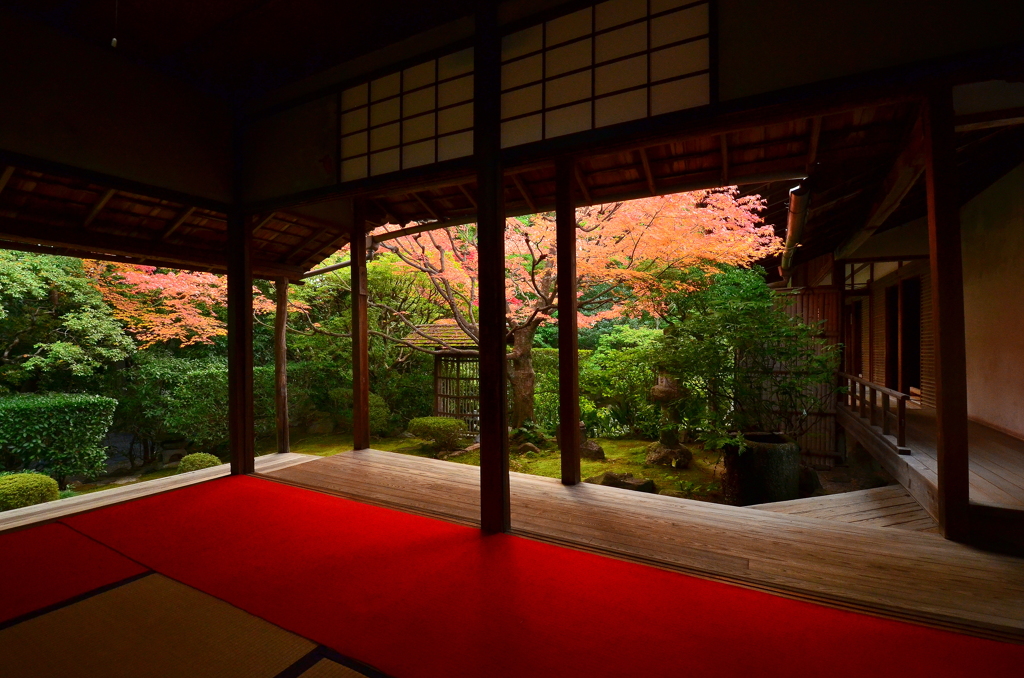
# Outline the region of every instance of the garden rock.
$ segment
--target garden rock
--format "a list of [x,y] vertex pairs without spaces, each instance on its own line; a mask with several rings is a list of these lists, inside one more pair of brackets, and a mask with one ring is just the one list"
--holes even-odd
[[527,442],[519,446],[517,450],[519,454],[534,453],[539,453],[540,449],[535,445]]
[[465,448],[464,452],[472,452],[477,451],[481,448],[479,443],[475,443]]
[[584,482],[612,487],[656,494],[658,493],[658,489],[653,480],[635,477],[631,474],[620,474],[612,472],[606,472],[585,480]]
[[582,459],[593,460],[602,460],[606,459],[605,452],[601,446],[593,440],[584,440],[580,446],[580,456]]
[[406,439],[412,438],[416,437],[414,435],[407,431],[400,433],[398,437]]
[[817,492],[823,490],[823,486],[817,473],[811,466],[801,465],[800,469],[799,490],[801,497],[808,497],[812,496]]
[[646,465],[659,465],[672,466],[678,469],[684,469],[689,468],[693,455],[691,451],[685,446],[673,447],[666,446],[660,442],[655,442],[648,445],[645,461]]

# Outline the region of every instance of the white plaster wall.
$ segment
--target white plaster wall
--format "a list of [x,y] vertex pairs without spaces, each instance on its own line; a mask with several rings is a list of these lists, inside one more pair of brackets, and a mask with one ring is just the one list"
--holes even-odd
[[969,416],[974,419],[989,424],[1015,436],[1024,438],[1024,165],[1020,165],[966,205],[962,211],[965,313]]

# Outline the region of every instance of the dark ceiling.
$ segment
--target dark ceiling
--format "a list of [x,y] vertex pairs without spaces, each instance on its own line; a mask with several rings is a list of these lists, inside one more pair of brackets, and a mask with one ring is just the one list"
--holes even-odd
[[370,1],[306,0],[0,0],[0,6],[54,27],[84,41],[108,48],[115,33],[115,2],[118,6],[117,53],[125,58],[159,69],[236,103],[240,103],[330,67],[472,13],[476,3],[471,0],[374,0]]

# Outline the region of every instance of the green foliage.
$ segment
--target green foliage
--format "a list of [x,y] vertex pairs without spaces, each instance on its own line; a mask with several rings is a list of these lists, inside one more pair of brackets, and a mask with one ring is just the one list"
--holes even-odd
[[714,446],[736,439],[733,432],[782,431],[799,437],[809,420],[808,413],[820,410],[824,399],[828,398],[838,358],[837,349],[819,338],[820,329],[792,317],[780,309],[780,298],[766,285],[762,270],[721,267],[717,271],[693,270],[682,273],[693,291],[673,294],[666,299],[668,311],[665,319],[669,323],[660,342],[660,367],[677,380],[681,396],[672,406],[683,426],[700,431],[705,441]]
[[168,430],[203,447],[211,448],[226,443],[228,439],[228,393],[227,370],[222,367],[211,367],[181,375],[166,399],[166,425]]
[[538,446],[548,441],[547,440],[542,430],[536,423],[528,419],[519,427],[515,428],[510,431],[509,437],[520,443],[530,443]]
[[114,399],[95,395],[53,393],[40,395],[19,395],[0,398],[0,455],[5,469],[37,468],[54,478],[61,488],[65,488],[67,476],[79,474],[93,476],[103,471],[106,454],[102,442],[111,424],[117,403]]
[[213,455],[205,453],[193,453],[182,457],[177,468],[178,474],[219,466],[223,463],[219,458]]
[[[557,349],[541,349],[533,348],[532,357],[536,378],[535,395],[534,399],[536,423],[547,435],[555,435],[559,420],[558,368],[559,364]],[[590,399],[582,394],[580,398],[581,417],[591,435],[596,436],[601,425],[597,425],[595,413],[598,409]],[[578,361],[581,371],[586,366],[593,352],[589,350],[578,350]]]
[[607,435],[632,435],[652,439],[659,435],[661,414],[660,408],[650,401],[650,391],[656,382],[656,363],[661,331],[647,328],[635,328],[620,324],[599,339],[597,348],[580,369],[580,383],[581,395],[586,396],[596,407],[607,409],[607,417],[599,417],[596,410],[590,411],[591,422],[584,421],[598,429],[594,434]]
[[134,352],[134,342],[124,331],[84,272],[80,259],[0,250],[0,384],[12,390],[22,389],[40,381],[49,386],[65,387],[79,379],[93,376],[104,367],[125,358]]
[[453,450],[461,447],[463,435],[467,432],[467,425],[463,420],[443,417],[423,417],[411,420],[409,424],[409,432],[416,437],[432,441],[439,450]]
[[385,436],[391,427],[391,411],[383,398],[376,394],[371,392],[369,395],[369,426],[371,434],[379,436]]
[[5,511],[59,499],[61,494],[57,482],[51,478],[44,475],[32,473],[19,473],[0,477],[0,511]]

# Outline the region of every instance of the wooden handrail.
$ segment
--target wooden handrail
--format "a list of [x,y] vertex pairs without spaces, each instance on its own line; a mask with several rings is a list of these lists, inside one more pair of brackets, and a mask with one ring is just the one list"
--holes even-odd
[[[841,396],[843,403],[862,419],[866,419],[868,427],[881,433],[882,440],[898,454],[911,454],[910,450],[906,445],[906,405],[910,398],[908,395],[844,372],[838,372],[841,385],[848,388],[847,392]],[[896,412],[892,411],[891,401],[896,401]],[[893,439],[893,423],[895,427],[895,443]],[[879,404],[879,394],[882,400]]]
[[837,376],[870,388],[881,394],[888,394],[890,397],[899,398],[903,397],[909,399],[910,395],[902,393],[867,380],[844,372],[839,372]]

